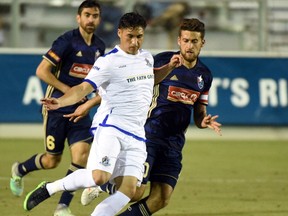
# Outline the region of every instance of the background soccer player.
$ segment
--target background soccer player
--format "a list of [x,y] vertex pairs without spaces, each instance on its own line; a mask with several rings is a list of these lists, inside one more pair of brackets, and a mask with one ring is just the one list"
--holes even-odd
[[[46,93],[46,97],[60,97],[72,87],[82,82],[83,78],[87,75],[89,71],[98,57],[104,54],[105,50],[105,43],[98,37],[94,33],[100,22],[101,9],[99,3],[93,0],[88,0],[82,2],[78,9],[78,13],[76,17],[78,24],[78,28],[67,32],[56,39],[48,52],[44,55],[42,60],[37,69],[36,73],[39,78],[49,85],[48,86]],[[67,175],[80,168],[85,168],[92,138],[89,131],[91,124],[91,117],[87,115],[77,122],[72,122],[67,119],[63,115],[76,111],[78,106],[84,103],[87,111],[93,106],[98,99],[96,97],[88,101],[85,97],[75,105],[66,107],[55,111],[47,111],[44,106],[42,111],[45,130],[45,142],[46,152],[33,155],[31,158],[21,163],[17,162],[12,165],[12,177],[10,181],[10,187],[13,194],[17,196],[21,196],[23,192],[23,177],[33,171],[43,169],[51,169],[57,167],[61,160],[65,144],[65,140],[67,139],[71,154],[71,163]],[[62,195],[54,215],[72,215],[68,207],[73,197],[73,193],[66,191]]]

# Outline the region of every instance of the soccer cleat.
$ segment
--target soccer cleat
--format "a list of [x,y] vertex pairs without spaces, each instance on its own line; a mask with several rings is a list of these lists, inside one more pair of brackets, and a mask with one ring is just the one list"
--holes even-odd
[[50,197],[50,196],[46,188],[47,181],[43,181],[32,191],[27,194],[26,198],[25,198],[23,206],[25,210],[29,211],[45,200]]
[[68,206],[64,204],[58,204],[58,205],[54,213],[54,216],[76,216],[72,214]]
[[81,204],[85,206],[91,203],[95,198],[99,197],[100,193],[102,193],[103,192],[99,186],[95,187],[92,187],[84,189],[81,196]]
[[18,168],[19,162],[15,162],[12,166],[11,171],[11,176],[12,176],[10,180],[10,189],[13,195],[17,196],[21,196],[23,194],[24,188],[24,183],[23,178],[19,176]]

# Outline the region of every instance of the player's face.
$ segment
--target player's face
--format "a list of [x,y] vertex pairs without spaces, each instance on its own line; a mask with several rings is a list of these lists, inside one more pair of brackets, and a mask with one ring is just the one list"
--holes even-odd
[[98,8],[84,8],[81,13],[81,15],[77,15],[77,21],[81,29],[83,29],[86,33],[90,34],[95,32],[96,29],[100,23],[100,12]]
[[138,53],[138,51],[141,47],[144,40],[144,30],[142,27],[138,27],[133,29],[132,28],[118,29],[118,35],[120,39],[120,48],[127,53],[130,54],[134,55]]
[[181,32],[181,36],[178,37],[178,44],[180,48],[180,52],[185,61],[191,63],[195,61],[199,55],[202,48],[205,42],[204,39],[201,38],[201,34],[198,32],[190,31],[186,31],[186,30]]

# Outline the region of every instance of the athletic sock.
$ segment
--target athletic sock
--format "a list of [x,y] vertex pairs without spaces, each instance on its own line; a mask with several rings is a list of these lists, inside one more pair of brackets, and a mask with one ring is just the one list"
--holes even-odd
[[150,211],[147,206],[146,201],[147,197],[135,203],[130,206],[122,213],[117,216],[150,216],[152,215]]
[[117,185],[113,184],[112,184],[108,182],[106,183],[105,184],[100,186],[101,190],[111,195],[112,193],[113,195],[116,191],[116,187],[115,186]]
[[79,169],[63,178],[51,183],[47,183],[46,187],[49,193],[49,195],[52,195],[57,192],[62,191],[74,191],[78,189],[84,188],[95,187],[97,186],[94,181],[92,174],[92,170],[84,169]]
[[20,177],[23,177],[30,172],[37,170],[39,170],[43,169],[42,162],[41,164],[41,159],[44,154],[45,153],[40,153],[42,154],[38,154],[34,155],[30,158],[22,163],[19,163],[18,170]]
[[127,204],[129,203],[130,199],[130,198],[121,192],[119,191],[116,192],[98,204],[91,215],[92,216],[98,216],[115,215]]
[[[64,191],[62,194],[58,204],[66,204],[64,205],[69,206],[74,196],[74,191]],[[71,163],[67,172],[66,175],[67,176],[75,171],[79,169],[83,169],[84,167],[81,166],[73,163]]]

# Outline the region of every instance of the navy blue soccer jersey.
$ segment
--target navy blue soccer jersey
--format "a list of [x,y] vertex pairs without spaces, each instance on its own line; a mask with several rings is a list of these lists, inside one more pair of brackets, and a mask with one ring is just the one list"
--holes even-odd
[[[195,103],[201,103],[208,106],[208,94],[213,78],[209,69],[198,59],[196,64],[193,68],[189,69],[183,65],[175,69],[159,84],[154,86],[154,94],[145,127],[147,141],[147,145],[156,145],[181,151],[185,142],[185,133],[190,123],[193,107]],[[174,54],[179,54],[179,52],[164,52],[154,56],[154,68],[157,74],[157,69],[168,63]]]
[[[93,65],[96,59],[100,56],[104,55],[105,51],[105,45],[103,41],[98,37],[94,34],[92,38],[91,45],[87,45],[82,37],[78,28],[73,30],[72,30],[65,33],[56,39],[53,43],[50,49],[43,57],[51,63],[54,67],[52,73],[54,73],[58,80],[62,82],[71,87],[80,84],[89,72]],[[45,97],[53,97],[58,98],[64,94],[51,86],[48,86]],[[66,107],[53,111],[49,111],[55,113],[70,113],[74,111],[77,105],[74,105]]]

